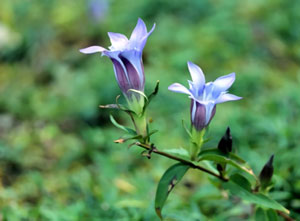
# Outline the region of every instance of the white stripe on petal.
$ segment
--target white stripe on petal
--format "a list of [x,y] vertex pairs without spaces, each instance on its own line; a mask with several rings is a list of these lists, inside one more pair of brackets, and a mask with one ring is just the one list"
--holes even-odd
[[221,103],[229,101],[239,100],[243,98],[241,97],[239,97],[235,95],[231,94],[224,94],[220,96],[215,102],[216,103]]
[[100,52],[106,51],[106,49],[100,46],[92,46],[82,49],[79,50],[80,52],[86,54],[90,54]]
[[187,88],[182,85],[178,83],[175,83],[171,85],[168,87],[169,90],[174,92],[187,94],[190,95],[191,95],[191,93]]

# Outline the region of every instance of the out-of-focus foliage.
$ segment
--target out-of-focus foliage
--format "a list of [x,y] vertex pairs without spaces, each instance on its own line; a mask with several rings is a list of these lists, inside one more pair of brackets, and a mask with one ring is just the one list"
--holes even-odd
[[[233,149],[248,161],[257,174],[270,155],[275,154],[274,166],[275,184],[270,194],[290,211],[292,217],[299,218],[300,208],[300,64],[300,1],[269,0],[265,1],[211,0],[145,0],[141,1],[127,0],[120,1],[98,0],[1,0],[0,7],[0,206],[1,218],[7,220],[157,220],[153,207],[156,185],[164,170],[175,162],[154,155],[150,161],[140,155],[141,150],[134,146],[128,151],[126,145],[112,143],[123,133],[109,123],[109,111],[99,110],[98,105],[112,103],[120,92],[115,81],[111,63],[107,58],[96,55],[85,56],[79,53],[78,49],[95,44],[106,46],[110,45],[107,35],[109,31],[129,34],[139,17],[143,18],[149,27],[156,21],[157,27],[147,42],[144,53],[144,60],[146,76],[146,91],[151,91],[158,79],[161,83],[160,92],[150,105],[149,114],[153,120],[152,127],[160,131],[152,137],[158,148],[171,149],[186,145],[187,136],[181,125],[182,118],[189,122],[189,101],[186,96],[167,92],[167,86],[174,82],[185,82],[189,75],[185,61],[190,60],[201,66],[209,81],[234,71],[238,77],[230,92],[245,98],[241,101],[219,105],[209,131],[212,140],[205,146],[215,148],[226,127],[230,126],[233,137]],[[250,205],[235,198],[230,198],[206,181],[211,178],[196,171],[190,170],[183,181],[175,189],[164,209],[170,220],[248,220],[254,213]],[[124,121],[126,116],[115,113],[119,121]]]

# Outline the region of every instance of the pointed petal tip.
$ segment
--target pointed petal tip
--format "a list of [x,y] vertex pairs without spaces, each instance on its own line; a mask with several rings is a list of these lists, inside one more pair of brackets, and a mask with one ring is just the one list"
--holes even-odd
[[100,52],[106,51],[106,49],[100,46],[89,46],[91,47],[84,48],[79,50],[80,52],[86,54],[90,54]]
[[154,23],[150,31],[148,32],[148,36],[153,32],[156,27],[156,23]]
[[195,65],[193,62],[189,61],[187,61],[187,65],[190,66],[191,65]]
[[168,87],[168,90],[178,93],[182,93],[186,94],[191,95],[191,92],[184,86],[178,83],[174,83]]

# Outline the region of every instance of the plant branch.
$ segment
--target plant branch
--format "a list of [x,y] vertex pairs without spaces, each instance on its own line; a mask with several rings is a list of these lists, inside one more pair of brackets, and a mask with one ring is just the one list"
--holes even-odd
[[276,210],[278,211],[276,211],[279,216],[283,217],[285,221],[295,221],[295,220],[283,212],[281,211]]
[[198,165],[196,165],[190,161],[186,160],[181,158],[167,153],[159,150],[155,148],[156,147],[151,145],[145,144],[143,144],[139,142],[138,142],[134,144],[136,144],[136,145],[150,151],[159,155],[161,155],[174,160],[181,162],[181,163],[189,165],[192,168],[200,170],[209,174],[216,177],[221,180],[227,182],[229,179],[219,175],[205,168]]

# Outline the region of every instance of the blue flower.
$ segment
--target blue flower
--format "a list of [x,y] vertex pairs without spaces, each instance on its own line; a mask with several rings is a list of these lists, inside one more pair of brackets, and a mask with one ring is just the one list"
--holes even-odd
[[217,104],[229,101],[238,100],[242,98],[231,94],[227,93],[227,91],[231,86],[235,80],[235,72],[218,78],[213,82],[205,83],[205,77],[202,71],[198,66],[191,62],[188,62],[188,67],[193,81],[188,81],[189,85],[189,89],[178,83],[175,83],[169,86],[168,89],[175,92],[180,93],[188,94],[191,99],[191,121],[196,130],[200,131],[208,125],[213,117],[215,113]]
[[119,86],[123,93],[127,98],[131,99],[132,93],[130,89],[138,90],[143,92],[144,88],[145,80],[143,63],[142,58],[142,52],[148,38],[155,28],[155,23],[152,28],[148,33],[145,23],[139,18],[136,26],[131,35],[129,40],[125,35],[118,33],[108,32],[109,37],[112,45],[110,46],[108,50],[100,46],[91,46],[87,48],[81,49],[80,52],[87,54],[101,52],[102,56],[106,56],[110,58],[113,63],[114,70],[117,81]]

